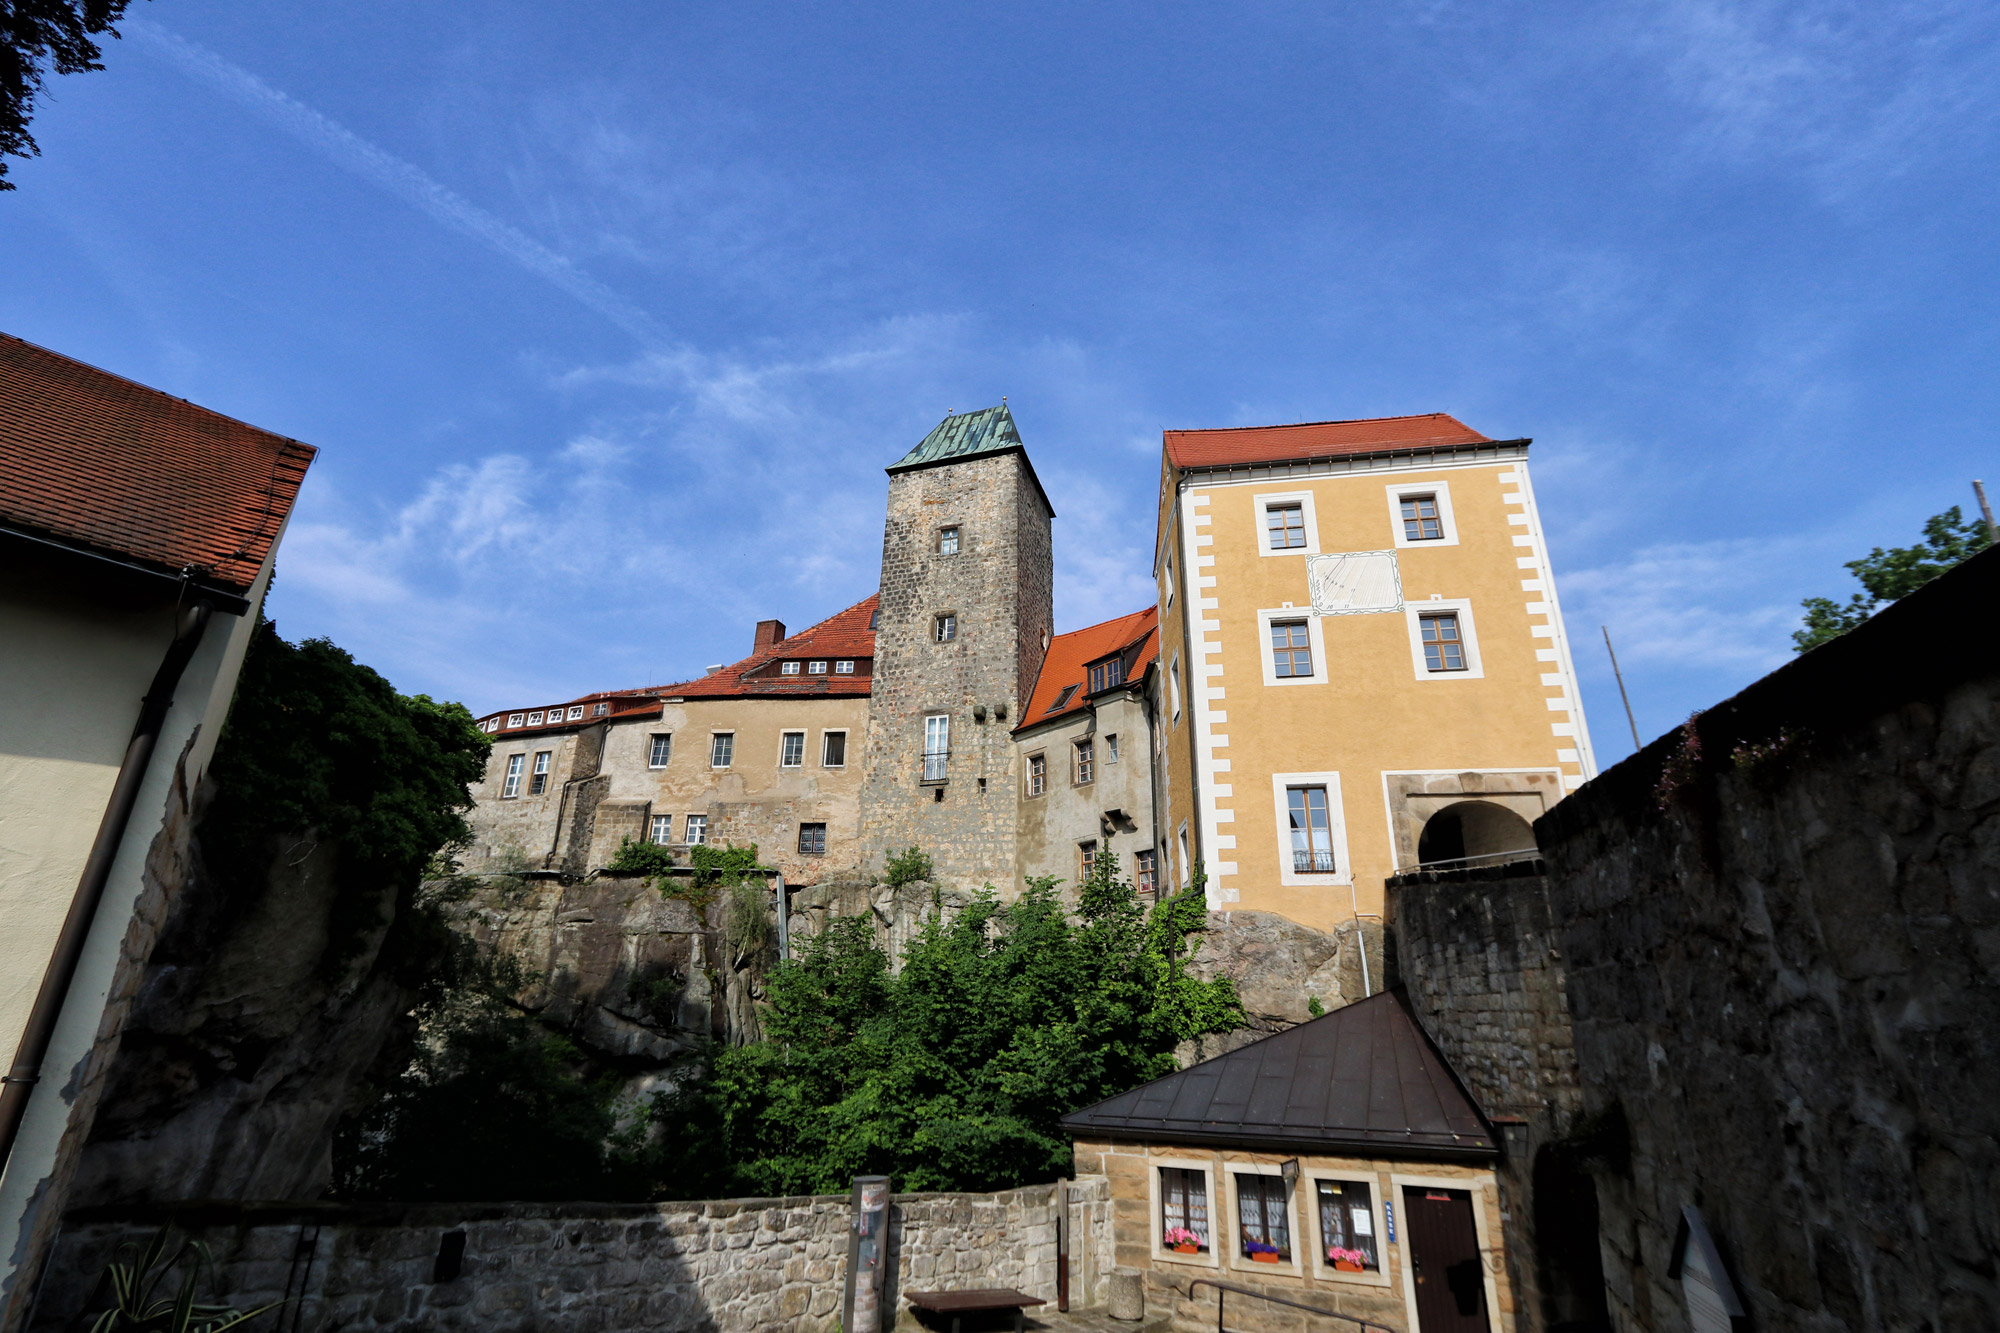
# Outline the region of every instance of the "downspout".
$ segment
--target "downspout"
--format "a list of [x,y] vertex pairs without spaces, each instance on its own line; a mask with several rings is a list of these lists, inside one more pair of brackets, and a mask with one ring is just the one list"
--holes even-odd
[[214,612],[205,600],[178,614],[175,635],[147,692],[96,836],[15,1055],[12,1067],[0,1082],[0,1171],[9,1159],[72,982],[179,682]]
[[[1162,892],[1171,862],[1170,853],[1161,840],[1159,814],[1161,780],[1166,758],[1157,736],[1158,720],[1151,695],[1158,692],[1145,690],[1142,683],[1140,700],[1147,727],[1147,759],[1149,767],[1150,825],[1149,840],[1156,858],[1154,892],[1155,903],[1170,895]],[[1149,670],[1157,686],[1163,682],[1164,672],[1159,666],[1156,653],[1155,665]]]

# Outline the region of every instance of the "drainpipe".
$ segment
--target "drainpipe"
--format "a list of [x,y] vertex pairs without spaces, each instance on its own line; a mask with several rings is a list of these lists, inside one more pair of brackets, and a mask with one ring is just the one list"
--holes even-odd
[[60,1015],[177,687],[214,612],[209,603],[201,602],[177,614],[176,633],[145,696],[99,828],[10,1069],[0,1081],[0,1171],[5,1169]]
[[784,876],[781,870],[774,870],[777,907],[777,931],[780,962],[789,960],[789,913],[787,889]]

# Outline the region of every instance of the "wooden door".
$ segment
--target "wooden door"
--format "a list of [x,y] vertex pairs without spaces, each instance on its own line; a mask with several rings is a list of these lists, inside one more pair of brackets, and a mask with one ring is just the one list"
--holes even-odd
[[1487,1333],[1489,1326],[1485,1296],[1484,1270],[1479,1252],[1471,1196],[1468,1191],[1404,1186],[1404,1224],[1407,1229],[1420,1333]]

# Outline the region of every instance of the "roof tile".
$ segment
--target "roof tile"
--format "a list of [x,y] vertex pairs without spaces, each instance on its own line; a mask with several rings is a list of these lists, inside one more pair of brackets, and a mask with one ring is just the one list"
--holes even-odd
[[1170,461],[1178,468],[1223,467],[1314,458],[1486,443],[1491,440],[1446,413],[1268,426],[1163,431],[1163,443]]

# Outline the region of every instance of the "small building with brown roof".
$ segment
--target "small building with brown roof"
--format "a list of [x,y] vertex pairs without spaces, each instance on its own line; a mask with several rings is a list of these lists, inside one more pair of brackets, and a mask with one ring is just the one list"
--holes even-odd
[[[1185,1320],[1212,1322],[1218,1292],[1195,1282],[1220,1283],[1336,1313],[1400,1333],[1511,1333],[1516,1327],[1494,1168],[1500,1152],[1494,1132],[1396,989],[1376,995],[1064,1116],[1079,1176],[1103,1175],[1110,1184],[1115,1263],[1143,1271],[1149,1315],[1169,1311]],[[1297,1311],[1241,1292],[1223,1297],[1232,1329],[1298,1328]]]
[[26,1296],[61,1211],[76,1153],[92,1122],[102,1079],[164,907],[163,888],[189,854],[190,802],[221,732],[278,545],[314,449],[4,334],[0,338],[0,645],[0,939],[0,1066],[10,1071],[0,1090],[0,1326]]

